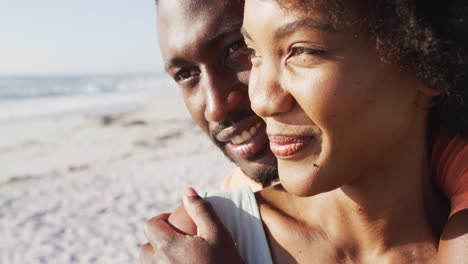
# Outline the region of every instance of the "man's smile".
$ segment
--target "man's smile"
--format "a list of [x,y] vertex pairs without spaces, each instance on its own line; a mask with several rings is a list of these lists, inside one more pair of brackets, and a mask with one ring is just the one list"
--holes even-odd
[[265,131],[265,123],[258,117],[253,115],[234,123],[215,134],[214,138],[224,146],[225,151],[240,158],[247,159],[257,154],[267,146],[268,142],[268,138]]

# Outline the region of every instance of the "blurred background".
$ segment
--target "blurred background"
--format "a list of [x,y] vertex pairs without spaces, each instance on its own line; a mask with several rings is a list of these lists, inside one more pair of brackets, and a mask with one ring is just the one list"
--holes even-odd
[[143,221],[156,214],[172,210],[179,202],[184,187],[190,185],[200,189],[217,186],[231,165],[227,161],[193,122],[184,107],[180,93],[174,82],[165,75],[159,50],[156,29],[156,6],[153,0],[82,0],[78,1],[58,0],[0,0],[0,258],[0,263],[137,263],[138,249],[145,240],[142,229]]
[[[138,99],[136,94],[154,92],[165,85],[158,85],[164,76],[156,31],[156,6],[153,0],[102,0],[98,1],[86,0],[77,1],[49,0],[38,1],[26,0],[12,1],[0,0],[0,33],[1,37],[0,48],[0,122],[11,119],[25,118],[38,115],[80,110],[99,106],[105,95],[105,105],[124,104],[126,100],[134,101]],[[11,102],[15,103],[15,112],[11,107]]]

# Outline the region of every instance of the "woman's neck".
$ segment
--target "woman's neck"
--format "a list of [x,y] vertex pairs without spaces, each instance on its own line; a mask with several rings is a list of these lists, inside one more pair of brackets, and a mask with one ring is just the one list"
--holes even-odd
[[386,252],[390,249],[400,245],[413,245],[413,250],[421,247],[436,249],[438,238],[433,234],[425,204],[433,200],[435,194],[431,182],[431,178],[426,153],[426,146],[423,134],[403,140],[392,149],[388,150],[386,154],[388,160],[361,175],[354,181],[329,194],[334,197],[330,201],[336,204],[331,206],[339,211],[342,217],[336,218],[334,226],[343,227],[343,229],[334,229],[351,239],[361,248],[368,252]]
[[336,190],[313,197],[293,199],[299,203],[294,203],[295,211],[304,212],[301,220],[307,222],[313,226],[317,226],[317,221],[334,245],[345,252],[349,250],[354,251],[358,249],[361,262],[366,262],[370,259],[382,257],[389,253],[391,258],[405,254],[414,254],[414,256],[430,256],[436,253],[438,237],[433,231],[427,209],[427,203],[434,201],[436,195],[431,182],[431,177],[429,169],[424,135],[419,135],[410,139],[404,140],[386,152],[387,160],[370,170],[364,172],[352,182]]

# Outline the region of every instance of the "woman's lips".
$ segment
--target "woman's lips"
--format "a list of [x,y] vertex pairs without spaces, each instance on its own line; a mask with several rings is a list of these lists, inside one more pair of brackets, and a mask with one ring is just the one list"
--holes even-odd
[[294,157],[298,153],[312,140],[312,136],[295,136],[273,135],[269,135],[270,145],[271,150],[276,157],[282,159],[290,159]]

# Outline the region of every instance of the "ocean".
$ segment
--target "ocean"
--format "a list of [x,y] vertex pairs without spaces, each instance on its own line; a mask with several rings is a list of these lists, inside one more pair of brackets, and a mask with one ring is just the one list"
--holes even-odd
[[18,120],[70,113],[103,115],[118,112],[130,111],[146,98],[156,95],[166,89],[174,89],[175,85],[165,73],[156,73],[155,74],[99,75],[65,76],[0,76],[0,123]]

